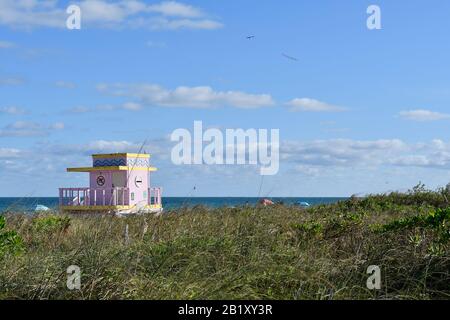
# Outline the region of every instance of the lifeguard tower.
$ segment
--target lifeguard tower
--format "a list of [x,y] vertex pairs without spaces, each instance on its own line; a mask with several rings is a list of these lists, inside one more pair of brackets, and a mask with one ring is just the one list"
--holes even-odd
[[67,172],[88,172],[90,177],[90,183],[89,187],[81,188],[59,188],[59,201],[60,209],[65,212],[76,213],[111,213],[120,215],[155,212],[153,213],[162,212],[161,192],[161,188],[155,188],[150,186],[150,173],[158,170],[150,165],[150,154],[115,153],[113,154],[96,154],[92,155],[93,163],[93,167],[67,168]]

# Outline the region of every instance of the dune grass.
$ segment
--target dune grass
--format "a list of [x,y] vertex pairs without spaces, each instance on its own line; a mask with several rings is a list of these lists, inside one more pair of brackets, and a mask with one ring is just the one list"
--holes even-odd
[[[450,210],[449,195],[444,191],[428,191],[423,188],[417,188],[406,194],[375,195],[360,199],[354,198],[331,205],[321,205],[306,209],[279,204],[268,207],[244,207],[211,209],[203,207],[184,208],[158,216],[148,215],[124,218],[106,217],[81,217],[46,214],[32,217],[16,213],[5,215],[4,225],[0,230],[0,299],[450,299]],[[380,290],[369,290],[366,286],[369,265],[378,265],[381,269],[382,286]],[[67,290],[67,269],[72,264],[81,268],[81,290]]]

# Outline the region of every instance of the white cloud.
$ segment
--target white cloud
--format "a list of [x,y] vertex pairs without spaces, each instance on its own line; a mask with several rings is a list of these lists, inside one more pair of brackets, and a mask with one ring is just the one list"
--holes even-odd
[[21,121],[17,121],[4,127],[0,129],[0,137],[26,137],[41,136],[45,136],[49,134],[53,130],[61,130],[65,127],[63,123],[57,123],[47,126],[35,122]]
[[57,1],[47,0],[43,0],[39,1],[35,0],[0,0],[0,25],[5,25],[14,28],[23,28],[28,29],[39,26],[48,27],[57,27],[61,28],[65,27],[65,21],[67,16],[64,9],[56,7]]
[[44,129],[40,124],[33,122],[17,121],[17,122],[10,124],[6,126],[2,129],[0,129],[0,137],[21,137],[34,136],[45,135],[46,131]]
[[74,114],[81,114],[93,112],[100,112],[117,110],[138,111],[142,109],[143,108],[141,104],[133,102],[126,102],[120,106],[108,105],[101,105],[92,107],[80,106],[74,107],[67,110],[66,111],[67,113]]
[[[46,139],[38,142],[33,146],[26,149],[4,148],[0,148],[0,175],[5,179],[9,179],[4,175],[13,171],[21,175],[28,176],[33,179],[37,178],[36,182],[41,183],[44,181],[47,187],[49,179],[57,177],[62,179],[65,174],[65,168],[77,166],[90,165],[91,160],[90,155],[98,153],[132,152],[134,153],[140,151],[144,152],[148,151],[160,161],[159,154],[170,154],[168,139],[157,139],[151,140],[142,148],[142,142],[133,142],[125,140],[97,140],[75,144],[55,144]],[[71,179],[76,179],[76,177],[71,176]],[[59,160],[55,162],[55,157]]]
[[176,2],[177,1],[166,1],[159,4],[151,5],[147,7],[148,11],[156,12],[166,16],[176,16],[183,17],[196,18],[204,16],[204,13],[199,9],[192,6]]
[[88,22],[100,23],[103,22],[122,22],[130,15],[140,12],[145,9],[145,5],[139,2],[135,1],[131,1],[129,6],[126,1],[115,2],[111,2],[100,0],[88,0],[86,1],[81,1],[79,4],[81,9],[82,15],[82,19]]
[[382,163],[392,154],[397,154],[407,150],[407,145],[399,139],[385,140],[362,141],[346,139],[332,139],[330,140],[317,140],[305,142],[297,141],[286,141],[281,146],[281,158],[287,161],[291,161],[299,164],[319,166],[339,166],[364,165],[377,165]]
[[20,115],[25,113],[25,110],[21,108],[14,106],[10,106],[12,107],[1,107],[0,109],[0,113],[8,114],[13,115]]
[[149,13],[155,13],[163,16],[172,17],[195,18],[200,18],[206,15],[201,10],[192,6],[174,1],[166,1],[158,4],[148,5],[142,1],[115,1],[115,2],[100,0],[85,0],[80,2],[79,1],[84,20],[96,22],[122,22],[133,15]]
[[419,110],[415,110],[403,111],[399,113],[399,116],[404,119],[409,120],[422,122],[429,121],[435,121],[447,119],[450,119],[450,114],[446,114],[437,112],[429,111],[431,110],[417,109]]
[[321,171],[320,167],[312,165],[296,165],[294,168],[296,172],[298,172],[308,176],[315,176],[319,175]]
[[[90,156],[91,154],[102,153],[111,153],[130,152],[135,153],[141,150],[142,142],[138,143],[125,140],[96,140],[80,144],[70,144],[72,145],[65,144],[41,146],[42,152],[51,155],[68,156],[74,157],[79,156]],[[142,151],[150,151],[151,155],[160,154],[164,152],[170,155],[170,144],[168,139],[151,140],[143,147]]]
[[[206,15],[201,9],[175,1],[166,1],[154,4],[148,4],[143,1],[133,0],[108,1],[104,0],[84,0],[72,3],[80,6],[82,15],[82,27],[123,28],[172,29],[214,29],[222,27],[221,23],[208,19]],[[68,16],[62,1],[54,0],[0,0],[0,24],[19,29],[31,29],[37,27],[65,28],[65,23]]]
[[0,159],[4,159],[17,158],[22,154],[22,151],[18,149],[12,148],[0,148]]
[[412,145],[408,154],[402,154],[392,158],[388,160],[391,164],[399,166],[413,167],[417,167],[449,169],[450,167],[450,142],[445,142],[436,138],[429,143],[419,143]]
[[384,140],[361,141],[346,139],[331,139],[333,140],[297,141],[286,141],[281,144],[281,159],[287,163],[294,163],[298,172],[316,174],[319,168],[359,167],[370,168],[375,168],[381,166],[414,167],[450,169],[450,144],[438,139],[432,141],[428,143],[421,143],[409,144],[398,139]]
[[[283,167],[291,167],[295,172],[310,176],[320,176],[325,173],[329,175],[341,169],[354,170],[359,168],[366,172],[386,167],[419,167],[433,169],[450,169],[450,142],[447,143],[441,140],[436,140],[426,143],[417,143],[409,144],[398,139],[376,140],[331,139],[330,140],[296,141],[282,141],[280,150],[281,154],[280,162]],[[103,140],[96,140],[87,143],[74,145],[50,145],[45,148],[41,148],[43,153],[64,156],[88,156],[95,153],[136,152],[142,148],[141,143],[122,140],[115,141]],[[166,165],[170,163],[171,142],[166,138],[149,141],[143,149],[157,155],[160,161],[164,160]]]
[[97,140],[88,143],[84,145],[78,146],[78,149],[85,153],[89,154],[96,153],[103,153],[126,152],[133,152],[139,149],[138,145],[128,141],[115,141]]
[[307,98],[295,98],[286,104],[291,107],[289,111],[297,112],[295,111],[308,112],[341,112],[346,110],[346,108],[341,107],[333,105],[313,99]]
[[123,103],[123,108],[127,110],[133,111],[137,111],[142,109],[142,105],[138,104],[139,103],[128,102],[124,104]]
[[171,90],[155,84],[131,84],[133,85],[120,84],[110,85],[102,84],[97,87],[99,91],[114,95],[131,97],[139,100],[142,104],[150,106],[177,107],[204,108],[212,108],[224,106],[229,106],[239,108],[255,108],[266,107],[274,105],[272,97],[268,94],[251,94],[239,91],[216,91],[208,86],[191,87],[181,86]]
[[149,25],[151,29],[165,29],[169,30],[184,29],[197,29],[212,30],[217,29],[223,27],[223,24],[219,22],[207,19],[201,19],[197,20],[189,19],[177,19],[171,20],[164,18],[157,18],[150,21],[142,20],[135,20],[134,26],[138,27],[141,26]]
[[[284,141],[281,145],[282,160],[280,164],[283,169],[275,179],[264,181],[263,194],[286,196],[310,195],[329,196],[347,196],[354,193],[364,194],[411,187],[420,180],[437,187],[446,184],[450,167],[450,142],[440,140],[412,143],[407,143],[397,139],[381,140],[363,140],[336,139],[330,140],[296,141]],[[88,166],[92,163],[90,155],[95,153],[138,152],[142,146],[140,141],[116,140],[97,140],[75,144],[55,144],[45,139],[29,149],[16,149],[0,148],[0,171],[9,186],[18,176],[6,176],[13,170],[19,174],[33,179],[33,185],[41,185],[47,188],[45,192],[55,192],[69,178],[75,183],[85,183],[85,177],[66,176],[65,167]],[[258,171],[254,166],[203,166],[185,167],[172,165],[170,160],[171,144],[167,137],[149,141],[142,149],[154,155],[153,164],[161,169],[155,177],[155,185],[163,185],[168,194],[183,193],[183,188],[177,188],[181,176],[188,186],[197,186],[198,194],[218,195],[229,192],[229,188],[237,184],[246,186],[238,191],[250,196],[259,191]],[[209,194],[208,190],[217,190],[213,188],[219,178],[223,182],[218,193]],[[291,184],[297,187],[292,189]]]

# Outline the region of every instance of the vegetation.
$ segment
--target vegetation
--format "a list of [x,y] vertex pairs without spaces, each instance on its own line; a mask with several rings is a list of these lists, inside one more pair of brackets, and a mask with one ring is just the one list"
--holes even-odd
[[22,252],[24,248],[22,238],[14,231],[5,231],[6,221],[4,217],[0,216],[0,258],[7,254],[14,255]]
[[[211,209],[203,207],[184,208],[158,216],[149,215],[125,218],[105,217],[67,217],[55,214],[34,216],[11,214],[0,220],[0,298],[37,299],[450,299],[450,195],[445,190],[431,191],[419,186],[404,194],[396,193],[356,198],[330,205],[320,205],[305,209],[297,206],[276,205],[267,207],[248,207]],[[381,290],[370,290],[366,287],[367,269],[371,264],[381,267]],[[67,290],[67,268],[73,264],[81,268],[81,290]]]

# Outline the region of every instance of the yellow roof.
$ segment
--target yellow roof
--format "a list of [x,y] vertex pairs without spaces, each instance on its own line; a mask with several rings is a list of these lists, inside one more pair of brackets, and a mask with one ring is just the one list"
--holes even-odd
[[141,171],[149,171],[154,172],[152,171],[157,171],[157,168],[153,167],[142,167],[122,166],[107,166],[103,167],[87,167],[71,168],[67,168],[67,172],[82,172],[103,171],[130,171],[134,170]]
[[93,154],[92,157],[95,158],[114,158],[118,157],[137,158],[150,158],[150,154],[134,153],[112,153],[108,154]]

